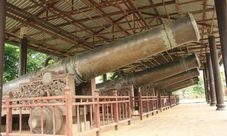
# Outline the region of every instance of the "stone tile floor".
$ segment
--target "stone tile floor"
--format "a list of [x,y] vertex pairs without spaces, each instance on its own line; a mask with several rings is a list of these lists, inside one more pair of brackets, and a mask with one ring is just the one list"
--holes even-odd
[[[133,117],[131,125],[123,124],[119,125],[119,129],[114,131],[114,127],[109,128],[101,131],[101,136],[227,136],[227,110],[221,111],[216,111],[216,107],[211,107],[205,103],[183,103],[173,107],[167,110],[153,116],[151,114],[148,118],[144,117],[142,121],[137,117]],[[95,134],[88,135],[90,136],[93,135],[95,136]]]

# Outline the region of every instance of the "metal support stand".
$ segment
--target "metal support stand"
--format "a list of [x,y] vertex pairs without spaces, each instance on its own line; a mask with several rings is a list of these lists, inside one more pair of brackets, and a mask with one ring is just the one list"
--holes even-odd
[[223,88],[221,78],[219,67],[218,57],[217,52],[215,41],[215,37],[214,36],[210,36],[208,37],[209,41],[210,49],[212,64],[214,77],[215,85],[215,90],[217,103],[216,108],[217,106],[217,110],[224,110],[225,108],[225,106],[223,96]]
[[210,95],[211,101],[210,106],[214,106],[216,103],[215,89],[214,80],[213,74],[213,70],[211,62],[210,54],[208,52],[206,55],[207,66],[209,74],[209,78],[210,88]]

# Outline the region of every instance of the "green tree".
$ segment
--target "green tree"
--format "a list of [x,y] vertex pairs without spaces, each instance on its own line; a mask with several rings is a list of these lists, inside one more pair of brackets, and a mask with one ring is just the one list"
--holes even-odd
[[[7,82],[18,77],[19,59],[19,47],[8,44],[5,44],[4,57],[4,67],[3,78],[4,82]],[[41,67],[42,67],[42,63],[46,57],[46,54],[45,54],[28,49],[27,54],[27,73],[29,73]]]
[[193,91],[195,94],[202,95],[205,93],[204,90],[204,82],[202,76],[199,76],[199,80],[198,84],[194,85],[193,87]]

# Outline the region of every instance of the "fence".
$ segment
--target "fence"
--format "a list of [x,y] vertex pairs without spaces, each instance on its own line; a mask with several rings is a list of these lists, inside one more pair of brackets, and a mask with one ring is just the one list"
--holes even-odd
[[[115,126],[115,129],[119,129],[118,128],[119,123],[128,122],[129,125],[131,123],[130,100],[130,96],[117,96],[116,93],[112,96],[72,96],[69,88],[66,88],[65,95],[59,96],[44,97],[28,98],[12,99],[10,94],[3,102],[2,108],[6,111],[6,132],[1,134],[4,136],[48,136],[52,135],[67,136],[74,136],[95,131],[97,136],[100,134],[100,130],[104,128],[104,127]],[[22,119],[22,115],[28,115],[29,119],[28,124],[32,127],[27,131],[22,131],[23,123]],[[17,114],[19,119],[18,125],[18,129],[12,129],[13,114]],[[37,133],[39,134],[32,134]]]
[[159,101],[160,99],[160,110],[162,111],[166,110],[170,108],[169,97],[170,96],[160,96]]
[[142,96],[140,92],[139,95],[140,96],[131,97],[131,104],[133,104],[133,107],[132,116],[140,116],[140,120],[142,120],[145,115],[148,117],[150,113],[151,114],[158,113],[158,101],[157,96]]

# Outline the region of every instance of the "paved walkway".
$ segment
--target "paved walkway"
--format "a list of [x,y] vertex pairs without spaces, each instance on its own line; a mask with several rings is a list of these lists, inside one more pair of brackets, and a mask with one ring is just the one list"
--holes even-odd
[[131,125],[123,124],[119,126],[119,130],[114,130],[114,126],[101,132],[101,136],[227,136],[227,110],[221,111],[215,111],[216,107],[211,107],[205,103],[184,103],[186,104],[181,104],[160,113],[153,116],[150,115],[149,118],[144,117],[142,121],[137,117],[133,117]]

